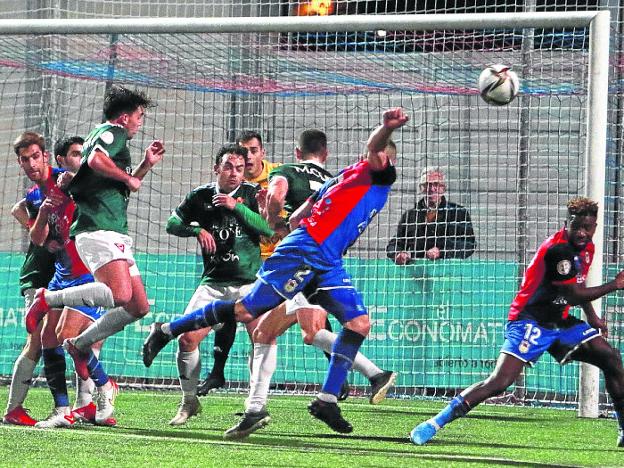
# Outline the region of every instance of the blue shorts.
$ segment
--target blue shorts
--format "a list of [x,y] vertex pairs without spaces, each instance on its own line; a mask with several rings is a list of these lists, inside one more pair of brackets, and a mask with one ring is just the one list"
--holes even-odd
[[508,322],[505,328],[505,341],[502,347],[501,352],[515,357],[531,365],[537,362],[543,353],[547,351],[561,364],[565,364],[570,361],[571,354],[582,344],[600,335],[600,331],[592,327],[586,322],[570,316],[556,328],[546,328],[532,320],[517,320]]
[[[94,277],[90,274],[85,274],[75,278],[64,278],[56,273],[48,285],[48,290],[53,291],[62,290],[71,287],[94,282]],[[99,319],[105,311],[102,307],[76,306],[71,306],[70,308],[79,312],[91,319],[93,321]]]
[[341,324],[367,313],[361,297],[352,284],[350,276],[344,269],[341,259],[330,261],[323,256],[318,245],[303,229],[298,229],[285,238],[278,246],[272,255],[265,261],[257,275],[258,279],[250,292],[241,300],[247,310],[256,317],[278,305],[287,299],[291,299],[301,291],[311,304],[318,304],[333,315]]

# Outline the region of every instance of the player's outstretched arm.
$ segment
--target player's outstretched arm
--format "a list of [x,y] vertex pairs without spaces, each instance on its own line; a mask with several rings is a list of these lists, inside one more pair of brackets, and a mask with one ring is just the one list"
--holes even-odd
[[202,228],[197,225],[186,224],[174,211],[168,219],[166,226],[166,232],[171,235],[179,237],[197,237]]
[[26,206],[26,200],[27,199],[23,198],[14,205],[11,209],[11,215],[18,221],[20,225],[26,229],[29,229],[29,215]]
[[165,152],[164,143],[160,140],[155,140],[146,148],[144,158],[138,166],[134,170],[132,176],[142,181],[145,176],[152,168],[155,165],[162,160]]
[[381,171],[388,165],[388,157],[384,150],[394,130],[403,126],[410,119],[401,107],[384,110],[382,124],[372,131],[367,143],[367,158],[373,171]]
[[619,272],[613,280],[599,286],[591,287],[585,287],[584,285],[580,284],[563,285],[559,287],[562,294],[569,304],[573,306],[580,305],[590,302],[614,291],[624,289],[624,270]]

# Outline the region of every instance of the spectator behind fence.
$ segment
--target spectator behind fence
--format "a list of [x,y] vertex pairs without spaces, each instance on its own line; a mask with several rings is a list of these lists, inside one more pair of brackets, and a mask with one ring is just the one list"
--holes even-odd
[[444,173],[438,168],[424,168],[421,173],[420,182],[420,190],[424,196],[417,203],[415,207],[403,213],[398,227],[396,236],[392,238],[386,248],[387,256],[398,265],[404,265],[409,263],[415,258],[426,258],[430,260],[449,258],[469,258],[474,252],[476,244],[474,232],[469,213],[466,208],[458,204],[447,201],[445,196],[446,186]]

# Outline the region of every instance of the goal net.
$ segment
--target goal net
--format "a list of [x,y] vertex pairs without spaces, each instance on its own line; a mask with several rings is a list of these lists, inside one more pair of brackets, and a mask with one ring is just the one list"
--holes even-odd
[[[427,25],[418,15],[399,23],[401,16],[341,17],[352,22],[332,26],[331,18],[239,18],[227,20],[81,21],[94,29],[76,34],[71,22],[42,24],[35,34],[0,34],[0,141],[5,147],[0,244],[1,279],[6,286],[0,296],[0,374],[8,376],[25,339],[18,275],[28,241],[25,231],[11,218],[10,208],[31,184],[19,170],[10,142],[24,130],[42,132],[50,149],[58,137],[85,134],[101,120],[105,89],[114,83],[143,90],[159,104],[148,112],[143,130],[129,144],[136,163],[148,142],[157,137],[166,142],[166,157],[131,198],[129,217],[137,257],[152,308],[149,316],[106,341],[101,359],[109,373],[133,384],[176,385],[175,345],[163,350],[149,371],[142,366],[140,350],[150,322],[170,320],[183,312],[198,283],[202,267],[196,240],[171,237],[163,229],[170,214],[192,188],[214,180],[213,165],[217,149],[245,129],[261,132],[269,161],[293,162],[296,138],[303,129],[319,128],[328,134],[330,153],[328,168],[333,174],[356,160],[385,108],[402,105],[410,116],[410,123],[395,135],[399,155],[398,178],[388,204],[344,260],[367,305],[374,325],[361,351],[382,368],[400,372],[394,395],[448,395],[490,374],[502,343],[507,312],[523,271],[540,242],[563,226],[566,200],[577,195],[603,193],[604,126],[588,133],[588,121],[597,123],[605,116],[589,107],[590,14],[511,16],[484,15],[428,16]],[[433,261],[418,259],[402,267],[387,257],[387,245],[396,234],[401,215],[420,201],[420,171],[435,166],[445,173],[448,201],[463,205],[469,212],[477,239],[474,253]],[[579,368],[575,363],[561,368],[547,355],[511,389],[508,400],[577,404]],[[328,362],[318,350],[304,345],[296,326],[279,339],[277,389],[297,391],[310,390],[322,382]],[[492,107],[479,97],[477,79],[485,65],[509,64],[521,79],[521,95],[508,106]],[[225,371],[230,390],[247,388],[249,340],[241,327]],[[602,138],[592,147],[602,149],[602,166],[588,165],[593,139]],[[201,347],[204,369],[211,367],[212,334]],[[369,381],[354,373],[349,381],[364,392]],[[605,255],[603,273],[612,275],[613,264]],[[615,299],[608,299],[605,307],[615,308]],[[611,241],[616,230],[604,234]],[[605,45],[592,44],[592,52]]]

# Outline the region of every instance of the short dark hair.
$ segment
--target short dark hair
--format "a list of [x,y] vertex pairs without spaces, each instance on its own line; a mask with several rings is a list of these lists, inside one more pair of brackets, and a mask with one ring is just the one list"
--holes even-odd
[[54,146],[54,157],[61,156],[67,156],[67,152],[68,152],[71,145],[77,144],[84,145],[84,139],[79,136],[73,136],[71,137],[67,137],[57,140]]
[[253,130],[246,130],[241,132],[238,136],[236,140],[237,144],[245,143],[255,138],[259,141],[260,145],[260,147],[263,147],[263,142],[261,134],[257,131]]
[[327,149],[327,137],[325,133],[316,129],[309,130],[306,130],[301,133],[298,139],[298,147],[304,157],[309,154],[317,154]]
[[594,201],[588,198],[584,197],[576,197],[569,200],[567,204],[567,210],[569,216],[590,216],[597,217],[598,211],[598,204]]
[[39,147],[43,153],[45,150],[45,140],[43,136],[35,132],[30,131],[22,133],[19,137],[17,137],[13,144],[13,148],[16,155],[19,156],[19,151],[24,148],[26,148],[34,144],[39,146]]
[[112,86],[106,94],[104,101],[104,105],[103,109],[104,115],[107,120],[113,120],[125,113],[131,113],[140,107],[148,108],[156,106],[147,96],[144,92],[136,90],[134,91],[121,86]]
[[215,165],[220,165],[223,161],[224,156],[227,154],[234,154],[242,156],[246,164],[248,160],[248,152],[247,148],[241,146],[236,144],[229,144],[221,147],[217,153],[215,160]]

